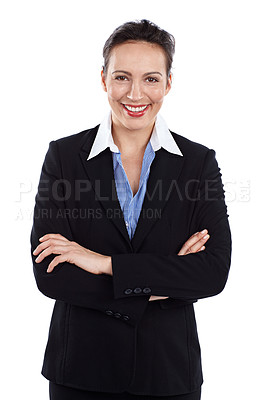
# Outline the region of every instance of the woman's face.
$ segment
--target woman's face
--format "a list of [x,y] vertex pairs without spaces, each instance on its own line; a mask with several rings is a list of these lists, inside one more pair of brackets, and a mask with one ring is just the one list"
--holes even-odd
[[108,100],[112,110],[112,119],[115,124],[131,130],[135,130],[148,128],[152,128],[155,118],[161,107],[165,96],[169,91],[171,87],[171,76],[168,80],[166,69],[166,57],[163,49],[158,45],[145,42],[127,42],[116,46],[111,51],[108,68],[104,74],[102,71],[102,85],[108,96]]

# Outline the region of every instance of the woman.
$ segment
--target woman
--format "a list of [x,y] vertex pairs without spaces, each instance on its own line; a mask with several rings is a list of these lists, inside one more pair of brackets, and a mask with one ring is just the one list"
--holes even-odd
[[200,350],[193,305],[198,299],[215,295],[223,290],[229,271],[231,251],[231,238],[220,171],[217,164],[214,151],[170,131],[158,113],[165,97],[171,88],[171,67],[174,50],[174,37],[148,20],[125,23],[116,29],[106,42],[103,50],[104,64],[101,76],[103,88],[107,94],[111,111],[99,126],[74,135],[51,142],[43,166],[36,201],[31,239],[34,273],[39,290],[47,296],[56,299],[49,332],[42,373],[50,382],[50,396],[51,400],[68,399],[140,399],[200,400],[202,378]]

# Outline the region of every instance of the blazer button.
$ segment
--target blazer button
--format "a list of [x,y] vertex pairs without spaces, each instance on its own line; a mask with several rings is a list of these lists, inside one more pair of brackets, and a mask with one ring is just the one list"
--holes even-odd
[[105,312],[107,315],[112,316],[113,314],[114,313],[110,310],[106,310]]
[[131,294],[132,293],[132,289],[129,288],[125,290],[124,293],[125,294]]
[[124,315],[123,314],[122,319],[126,321],[130,319],[131,318],[127,315]]
[[135,288],[134,291],[135,295],[136,294],[142,293],[142,289],[140,288]]
[[143,294],[144,293],[146,294],[151,293],[151,289],[147,287],[148,288],[144,288],[143,290]]
[[120,313],[116,312],[115,314],[114,312],[114,317],[117,318],[121,318],[122,315]]

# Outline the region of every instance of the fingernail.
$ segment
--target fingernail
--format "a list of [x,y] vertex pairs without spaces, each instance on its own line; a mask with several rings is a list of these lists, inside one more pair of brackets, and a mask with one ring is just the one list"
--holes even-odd
[[206,239],[210,237],[210,235],[208,234],[204,236],[203,239]]
[[205,230],[201,231],[201,234],[206,234],[207,233],[207,229],[203,229]]

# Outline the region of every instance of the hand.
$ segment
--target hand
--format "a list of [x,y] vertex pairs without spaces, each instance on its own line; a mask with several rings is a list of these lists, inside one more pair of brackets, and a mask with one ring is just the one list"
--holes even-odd
[[186,255],[192,253],[194,253],[205,250],[205,244],[210,237],[206,228],[202,231],[196,233],[189,238],[182,247],[178,254],[179,255]]
[[149,299],[149,301],[160,300],[166,299],[170,297],[167,296],[165,297],[163,296],[159,296],[151,295]]
[[[182,247],[178,254],[179,255],[186,255],[192,253],[194,253],[205,250],[205,246],[204,245],[210,237],[210,235],[206,233],[208,232],[206,229],[201,232],[198,232],[192,235],[185,243]],[[160,300],[166,299],[170,297],[158,296],[152,296],[154,295],[150,296],[149,301]]]
[[72,263],[88,272],[95,274],[100,274],[107,270],[107,265],[111,264],[111,257],[94,252],[81,246],[75,242],[70,241],[61,235],[59,234],[47,234],[38,240],[41,242],[33,252],[34,255],[38,255],[35,261],[36,263],[40,263],[44,258],[52,254],[58,254],[49,265],[47,270],[50,274],[59,263],[66,262]]

